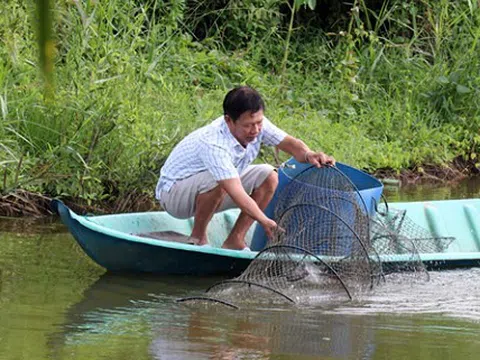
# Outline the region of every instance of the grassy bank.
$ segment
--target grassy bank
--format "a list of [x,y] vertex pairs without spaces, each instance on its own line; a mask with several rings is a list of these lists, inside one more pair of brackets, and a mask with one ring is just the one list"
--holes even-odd
[[[154,205],[153,190],[162,164],[175,144],[190,131],[209,122],[221,113],[221,102],[226,91],[236,84],[250,84],[265,96],[268,117],[291,134],[302,139],[311,146],[334,155],[338,160],[369,171],[396,175],[410,171],[452,169],[454,163],[471,172],[477,170],[480,147],[480,11],[478,2],[473,0],[428,2],[423,0],[395,1],[355,1],[354,6],[339,5],[334,1],[317,1],[314,11],[308,7],[292,7],[288,1],[182,1],[128,0],[55,2],[52,14],[54,67],[52,71],[52,88],[46,90],[40,68],[37,31],[38,15],[33,1],[6,0],[0,9],[0,101],[0,187],[2,195],[0,213],[10,215],[35,212],[43,196],[69,198],[78,203],[121,211],[145,209]],[[271,150],[266,150],[261,161],[273,161]]]

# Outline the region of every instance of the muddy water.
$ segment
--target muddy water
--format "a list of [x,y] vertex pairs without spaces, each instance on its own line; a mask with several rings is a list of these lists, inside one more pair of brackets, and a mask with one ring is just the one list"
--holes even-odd
[[412,201],[435,200],[455,199],[480,198],[480,176],[476,176],[462,181],[442,184],[409,185],[399,186],[385,185],[384,194],[388,201]]
[[[480,351],[480,269],[469,269],[430,273],[430,282],[413,282],[392,279],[372,292],[364,294],[353,301],[317,301],[297,307],[275,304],[266,305],[253,301],[239,311],[220,306],[198,306],[175,303],[176,298],[198,294],[219,279],[207,278],[114,275],[106,273],[85,256],[65,229],[56,219],[39,222],[22,220],[0,219],[0,359],[478,359]],[[392,200],[416,200],[473,197],[480,197],[480,185],[475,182],[452,187],[418,188],[416,192],[409,188],[387,189],[387,197]]]

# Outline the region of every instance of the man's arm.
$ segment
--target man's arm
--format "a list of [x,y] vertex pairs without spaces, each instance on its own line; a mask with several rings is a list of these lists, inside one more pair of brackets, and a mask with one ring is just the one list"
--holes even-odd
[[309,163],[315,166],[320,167],[323,165],[335,165],[335,160],[333,157],[329,156],[322,152],[315,152],[309,149],[309,147],[302,141],[289,135],[288,135],[276,146],[281,150],[293,156],[298,162],[305,163]]
[[267,236],[270,238],[273,236],[273,231],[278,225],[272,220],[268,218],[258,206],[256,202],[246,193],[239,178],[238,178],[234,178],[223,180],[218,181],[219,184],[227,193],[238,206],[239,208],[255,220],[259,222],[264,228]]

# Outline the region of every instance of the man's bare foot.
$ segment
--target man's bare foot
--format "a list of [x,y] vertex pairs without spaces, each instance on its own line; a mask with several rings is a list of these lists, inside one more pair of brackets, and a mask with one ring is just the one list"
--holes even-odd
[[201,246],[209,244],[208,243],[208,239],[200,239],[190,236],[189,239],[189,241],[195,245]]
[[227,249],[238,250],[242,250],[247,247],[248,247],[244,240],[242,238],[241,240],[237,239],[233,240],[234,239],[228,239],[223,243],[222,248]]

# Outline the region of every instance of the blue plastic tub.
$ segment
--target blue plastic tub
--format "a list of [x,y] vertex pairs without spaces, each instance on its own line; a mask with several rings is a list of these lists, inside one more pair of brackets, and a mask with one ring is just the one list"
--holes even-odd
[[[349,178],[356,187],[369,215],[373,215],[375,211],[375,204],[379,203],[383,189],[383,185],[380,181],[368,174],[359,170],[344,164],[336,162],[336,167]],[[273,219],[274,215],[274,211],[278,197],[286,185],[300,173],[312,165],[308,164],[303,164],[291,158],[284,167],[279,168],[279,183],[276,191],[271,201],[265,210],[265,214],[269,217]],[[251,249],[255,251],[259,251],[264,248],[267,241],[265,233],[262,226],[257,224],[251,243]]]

